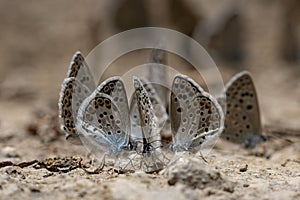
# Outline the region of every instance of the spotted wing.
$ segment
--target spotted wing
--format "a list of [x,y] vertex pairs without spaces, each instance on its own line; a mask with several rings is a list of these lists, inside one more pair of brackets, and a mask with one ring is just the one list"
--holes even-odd
[[169,160],[164,154],[161,150],[161,139],[156,117],[153,110],[152,104],[149,97],[147,92],[142,83],[137,77],[134,77],[134,82],[135,92],[140,119],[140,123],[142,131],[142,145],[141,152],[142,158],[141,165],[142,169],[146,172],[153,172],[158,171],[165,167],[169,161]]
[[72,60],[68,70],[67,77],[63,82],[60,94],[59,103],[58,102],[59,108],[59,115],[61,122],[61,126],[62,130],[66,133],[66,139],[74,144],[81,144],[78,134],[75,127],[76,121],[77,112],[80,105],[86,97],[87,97],[93,92],[96,87],[88,67],[83,57],[80,52],[76,52]]
[[103,93],[109,95],[118,108],[120,112],[121,118],[123,119],[124,123],[124,130],[126,133],[130,133],[130,125],[129,110],[127,97],[125,87],[123,81],[120,77],[116,76],[107,79],[98,86],[97,90],[99,93]]
[[158,92],[157,89],[160,89],[156,87],[156,90],[155,88],[155,84],[148,83],[144,80],[141,79],[141,83],[142,82],[144,87],[146,90],[152,104],[154,113],[157,118],[157,122],[160,129],[161,128],[165,125],[164,124],[168,118],[168,113],[167,115],[166,109],[163,102],[162,102]]
[[216,100],[202,89],[199,85],[190,78],[183,75],[177,75],[174,79],[172,87],[170,102],[170,108],[171,126],[173,137],[173,149],[176,151],[190,151],[194,152],[199,151],[202,144],[218,136],[222,130],[224,119],[222,109]]
[[[167,121],[168,117],[166,110],[158,95],[158,94],[152,84],[147,82],[145,79],[139,78],[141,79],[139,79],[147,93],[152,105],[154,114],[156,116],[158,128],[160,131],[163,127],[165,122]],[[141,130],[141,125],[140,116],[137,103],[137,96],[133,95],[131,100],[130,109],[130,115],[131,125],[132,135],[136,137],[137,138],[142,138],[141,134],[140,136]]]
[[[162,82],[168,79],[165,67],[159,67],[154,65],[156,64],[163,65],[167,65],[167,55],[166,51],[163,50],[158,48],[154,48],[151,52],[149,59],[149,63],[151,63],[148,68],[149,70],[148,77],[147,75],[147,80],[148,80],[152,83],[151,86],[155,92],[155,93],[157,97],[160,101],[160,105],[166,110],[165,108],[168,102],[167,99],[168,93],[168,89],[162,85],[158,84]],[[162,46],[161,42],[158,46]]]
[[152,104],[147,92],[141,81],[141,80],[136,77],[134,77],[134,82],[135,92],[137,103],[138,110],[139,114],[140,124],[142,131],[143,135],[143,139],[150,143],[153,141],[160,140],[158,139],[160,136],[158,130],[158,122],[156,117],[154,113]]
[[74,77],[83,85],[90,89],[91,92],[93,92],[96,87],[93,77],[90,71],[89,67],[86,62],[84,58],[80,52],[78,50],[74,55],[71,62],[67,73],[67,77]]
[[[126,120],[123,119],[119,108],[111,96],[100,92],[97,89],[93,94],[88,97],[79,108],[78,119],[79,123],[76,124],[76,128],[81,131],[80,132],[83,136],[83,140],[87,140],[91,138],[95,141],[97,145],[103,147],[104,151],[108,151],[112,154],[116,154],[118,152],[128,144],[128,134],[126,131]],[[88,148],[94,148],[93,146]]]
[[59,102],[59,115],[61,122],[61,128],[66,134],[66,139],[72,143],[75,144],[81,144],[78,134],[75,127],[77,112],[78,114],[78,109],[80,105],[89,94],[91,93],[89,89],[84,85],[83,85],[76,80],[75,77],[69,77],[71,78],[67,78],[63,81]]
[[242,144],[246,147],[253,147],[260,142],[263,138],[261,134],[261,125],[259,108],[256,91],[251,77],[249,73],[245,71],[235,75],[227,84],[225,88],[226,90],[225,94],[217,100],[223,104],[223,110],[226,104],[226,109],[225,128],[221,136],[224,139],[232,142]]

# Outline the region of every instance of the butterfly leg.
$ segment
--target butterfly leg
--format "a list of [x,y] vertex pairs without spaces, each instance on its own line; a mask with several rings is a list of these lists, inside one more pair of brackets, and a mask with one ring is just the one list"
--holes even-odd
[[207,165],[208,163],[208,162],[205,158],[201,151],[200,152],[200,156]]
[[89,170],[84,168],[82,168],[86,173],[91,174],[98,174],[103,170],[105,163],[105,159],[106,153],[103,157],[103,159],[101,161],[100,165],[94,169],[93,170]]
[[123,166],[121,166],[121,161],[119,164],[118,169],[119,173],[128,172],[134,172],[136,169],[134,165],[134,162],[133,162],[136,158],[138,155],[138,154],[135,155],[131,158],[127,158],[130,160]]

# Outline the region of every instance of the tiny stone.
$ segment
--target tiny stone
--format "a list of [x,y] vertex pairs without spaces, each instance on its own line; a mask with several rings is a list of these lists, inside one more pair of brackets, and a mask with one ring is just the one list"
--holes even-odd
[[13,158],[20,157],[18,153],[16,151],[14,147],[7,146],[7,147],[2,148],[1,153],[2,155],[9,158]]
[[242,172],[246,172],[248,168],[248,165],[246,163],[245,167],[240,168],[239,171]]

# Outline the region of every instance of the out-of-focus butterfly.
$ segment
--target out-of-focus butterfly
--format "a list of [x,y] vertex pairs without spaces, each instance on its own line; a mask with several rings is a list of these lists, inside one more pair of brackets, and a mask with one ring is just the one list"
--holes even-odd
[[226,84],[225,89],[223,93],[218,99],[225,113],[225,121],[224,130],[220,137],[228,141],[241,144],[247,148],[252,148],[262,141],[266,140],[265,136],[262,135],[262,130],[260,116],[259,106],[256,92],[253,81],[249,72],[244,71],[237,74]]

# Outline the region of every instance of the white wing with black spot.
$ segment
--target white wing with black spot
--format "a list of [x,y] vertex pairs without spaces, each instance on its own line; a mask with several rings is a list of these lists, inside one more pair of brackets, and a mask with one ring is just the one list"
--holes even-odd
[[78,134],[75,127],[76,121],[77,112],[80,105],[83,101],[86,98],[93,92],[96,87],[91,74],[87,65],[83,57],[80,52],[76,52],[72,60],[68,70],[67,76],[64,80],[62,86],[58,106],[59,104],[59,115],[61,122],[61,128],[66,134],[66,139],[72,143],[77,144],[81,144]]
[[118,108],[120,112],[121,117],[124,121],[124,130],[126,133],[130,133],[131,131],[129,112],[129,109],[127,96],[125,88],[123,81],[121,77],[115,76],[110,78],[109,78],[104,81],[98,86],[97,90],[99,93],[103,93],[109,95]]
[[197,83],[187,76],[181,75],[177,75],[174,79],[172,87],[170,102],[170,108],[171,126],[173,137],[173,143],[172,148],[176,151],[186,151],[197,152],[207,143],[218,137],[223,128],[224,119],[222,109],[216,100],[202,89]]
[[119,107],[111,96],[100,92],[97,90],[86,99],[80,107],[78,115],[78,121],[81,122],[76,124],[76,128],[80,131],[83,140],[88,140],[92,139],[95,143],[96,147],[87,147],[90,148],[102,148],[104,152],[107,152],[112,155],[117,155],[124,149],[128,147],[129,139],[129,132],[127,132],[127,121],[123,118]]
[[153,107],[150,99],[148,95],[147,91],[143,85],[142,81],[138,78],[134,76],[134,82],[135,92],[137,103],[139,117],[142,134],[142,138],[141,139],[142,145],[140,153],[142,157],[142,162],[141,160],[143,170],[147,172],[152,172],[160,170],[166,165],[169,160],[165,157],[161,150],[161,141],[160,130],[158,127],[158,121],[154,113]]
[[158,122],[156,116],[155,116],[152,104],[147,92],[148,91],[144,88],[143,84],[139,78],[135,77],[134,78],[135,96],[136,96],[138,112],[139,114],[140,124],[142,131],[144,140],[145,138],[150,144],[152,140],[158,140],[153,138],[161,137],[160,136],[158,130]]
[[[145,89],[150,100],[152,105],[154,115],[156,116],[157,122],[157,129],[160,130],[162,129],[165,123],[168,119],[168,115],[167,114],[166,109],[160,99],[154,87],[152,87],[152,84],[148,82],[144,79],[143,78],[139,78],[139,80]],[[139,134],[141,133],[141,128],[140,117],[137,104],[137,96],[133,95],[131,100],[130,107],[130,112],[131,128],[133,137],[139,138],[143,137]]]
[[77,51],[74,55],[71,62],[67,73],[67,77],[75,77],[80,83],[84,85],[92,91],[96,88],[96,84],[95,83],[92,75],[90,69],[81,53],[82,52]]

